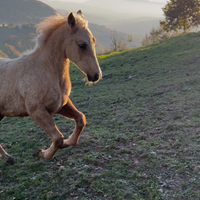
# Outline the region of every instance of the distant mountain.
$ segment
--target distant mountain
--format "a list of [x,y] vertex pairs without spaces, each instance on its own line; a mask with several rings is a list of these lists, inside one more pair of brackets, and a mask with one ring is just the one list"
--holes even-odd
[[[15,57],[19,55],[19,53],[25,51],[34,47],[34,43],[32,41],[36,36],[36,29],[33,23],[37,23],[41,21],[45,17],[52,15],[54,15],[58,12],[65,15],[68,11],[62,10],[57,11],[52,8],[44,3],[34,0],[0,0],[0,50],[5,53],[10,57]],[[111,40],[110,35],[113,30],[101,25],[98,25],[93,23],[89,23],[89,27],[97,40],[96,48],[99,53],[103,52],[111,47]],[[127,44],[129,48],[137,47],[141,45],[142,37],[138,36],[132,36],[132,42]],[[123,43],[127,41],[127,33],[121,32],[117,30],[117,40]],[[8,26],[5,24],[9,24]]]
[[53,15],[57,12],[55,10],[46,4],[36,0],[0,0],[0,24],[7,23],[21,24],[26,23],[36,23],[40,22],[42,18],[52,15]]
[[[159,25],[159,20],[163,20],[163,12],[161,8],[165,5],[164,3],[152,2],[145,0],[126,0],[122,1],[110,0],[90,0],[83,3],[71,2],[64,2],[57,0],[40,0],[42,1],[63,13],[66,13],[66,11],[71,11],[75,12],[80,9],[82,10],[87,20],[91,23],[102,25],[112,29],[130,34],[137,35],[143,37],[150,32],[153,27],[157,28]],[[127,9],[125,12],[125,7]],[[124,11],[124,13],[120,9]]]
[[112,29],[115,29],[119,31],[121,31],[132,34],[141,36],[145,36],[145,34],[147,34],[151,31],[153,27],[155,28],[159,27],[159,20],[162,20],[162,18],[150,17],[143,17],[139,18],[135,18],[123,20],[117,21],[119,22],[114,22],[108,25],[106,25]]
[[[97,23],[96,19],[100,19],[98,24],[102,25],[106,25],[107,22],[111,20],[112,22],[112,18],[115,19],[117,15],[117,12],[111,11],[106,9],[94,7],[89,5],[85,3],[70,2],[64,2],[57,0],[51,0],[53,1],[45,0],[40,0],[43,2],[47,4],[56,9],[61,9],[72,12],[77,12],[78,10],[82,10],[87,19],[92,23]],[[90,15],[94,17],[95,18],[95,22],[92,18],[90,19],[86,16],[88,15]]]
[[0,57],[6,57],[13,58],[17,57],[23,52],[27,50],[33,49],[35,45],[35,42],[32,40],[37,37],[35,24],[25,24],[20,26],[12,24],[13,25],[9,24],[8,26],[0,26]]

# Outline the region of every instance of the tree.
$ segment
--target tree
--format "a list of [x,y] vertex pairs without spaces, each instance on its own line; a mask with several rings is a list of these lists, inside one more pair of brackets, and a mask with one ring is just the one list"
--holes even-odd
[[112,44],[111,42],[111,49],[112,47],[115,52],[117,49],[117,40],[118,42],[117,35],[118,37],[117,31],[111,31],[110,36]]
[[123,41],[122,37],[121,39],[118,39],[118,35],[117,31],[113,30],[115,31],[111,31],[110,35],[111,41],[111,50],[115,51],[119,50],[128,49],[127,43],[131,41],[132,41],[132,36],[130,35],[129,34],[127,38],[127,42],[126,41]]
[[149,34],[149,36],[147,33],[142,41],[142,46],[145,46],[151,44],[157,43],[161,41],[165,40],[171,37],[173,37],[177,35],[178,35],[178,33],[174,34],[175,33],[168,33],[161,28],[159,27],[160,28],[155,29],[157,28],[152,28],[152,29]]
[[151,44],[150,38],[148,34],[146,34],[144,38],[145,39],[143,39],[141,44],[143,45],[141,46],[145,46]]
[[187,32],[192,27],[198,27],[198,26],[200,23],[200,1],[198,0],[169,0],[166,5],[163,9],[163,10],[165,17],[165,21],[160,21],[160,25],[163,29],[163,30],[168,32],[173,31],[179,32],[178,31],[178,30],[182,30],[185,32]]
[[131,42],[129,43],[133,42],[133,35],[129,34],[127,36],[127,42]]

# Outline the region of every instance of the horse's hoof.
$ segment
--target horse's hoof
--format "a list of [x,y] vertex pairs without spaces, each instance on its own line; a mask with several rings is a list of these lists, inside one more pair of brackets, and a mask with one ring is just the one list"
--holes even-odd
[[33,154],[34,157],[42,157],[40,155],[42,151],[42,149],[38,149],[34,151]]
[[10,156],[9,156],[7,160],[6,161],[9,165],[13,165],[15,163],[15,159]]

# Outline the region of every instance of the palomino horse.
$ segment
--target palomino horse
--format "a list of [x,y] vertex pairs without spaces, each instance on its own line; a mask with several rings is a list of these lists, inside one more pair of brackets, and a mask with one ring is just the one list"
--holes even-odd
[[[0,122],[6,116],[10,117],[19,116],[31,116],[36,123],[50,136],[52,143],[48,150],[39,149],[35,155],[41,158],[51,159],[58,149],[65,148],[77,144],[81,132],[86,124],[86,120],[85,115],[76,109],[69,97],[71,89],[71,84],[69,74],[69,61],[75,63],[82,72],[87,75],[88,81],[97,82],[102,76],[101,70],[98,63],[95,50],[95,39],[89,29],[86,21],[81,11],[78,11],[77,14],[70,13],[67,17],[59,14],[58,15],[49,17],[38,25],[39,36],[37,38],[36,46],[34,50],[21,56],[16,59],[0,59]],[[52,118],[55,113],[60,114],[68,118],[75,120],[76,126],[73,132],[68,139],[64,139],[63,134],[59,131]],[[15,160],[0,146],[0,157],[8,163],[13,164]]]

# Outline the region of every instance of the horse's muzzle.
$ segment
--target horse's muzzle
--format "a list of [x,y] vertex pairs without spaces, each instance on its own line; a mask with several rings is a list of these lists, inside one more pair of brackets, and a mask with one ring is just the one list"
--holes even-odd
[[99,74],[97,73],[93,76],[95,77],[93,77],[88,74],[87,75],[88,81],[95,82],[99,80]]

